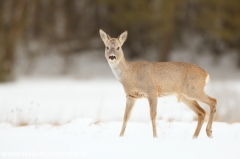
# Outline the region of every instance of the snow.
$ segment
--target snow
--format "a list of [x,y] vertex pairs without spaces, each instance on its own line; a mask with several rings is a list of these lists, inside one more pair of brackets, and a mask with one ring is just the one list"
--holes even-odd
[[[94,158],[132,158],[223,158],[231,158],[235,159],[240,158],[240,124],[239,109],[240,99],[237,97],[240,92],[240,81],[224,81],[210,80],[206,88],[206,93],[218,99],[217,113],[213,127],[213,139],[208,138],[205,131],[206,127],[206,121],[204,124],[197,140],[191,140],[197,124],[195,114],[185,105],[177,102],[177,99],[173,96],[163,98],[159,98],[157,121],[158,138],[152,138],[152,130],[149,113],[149,108],[147,100],[142,99],[137,101],[126,129],[124,137],[119,137],[125,105],[125,95],[122,86],[117,80],[107,79],[81,80],[66,78],[54,78],[50,79],[23,79],[10,83],[0,85],[0,158]],[[209,107],[200,103],[203,108],[208,111]],[[235,122],[231,124],[226,122]]]
[[[157,130],[158,128],[158,138],[152,138],[151,123],[129,122],[124,137],[118,137],[121,126],[121,122],[96,122],[96,120],[88,118],[79,118],[67,124],[56,126],[48,124],[34,125],[20,127],[16,127],[5,123],[0,124],[0,152],[1,158],[31,158],[86,158],[90,159],[101,158],[177,158],[218,158],[222,159],[227,158],[236,159],[240,157],[240,153],[239,149],[240,143],[240,123],[234,124],[214,123],[213,128],[214,139],[208,139],[204,130],[202,130],[198,139],[193,141],[191,138],[197,122],[174,122],[158,121]],[[17,153],[18,157],[8,157],[4,156],[7,152],[11,152],[12,154]],[[205,129],[206,125],[204,123],[203,128]]]

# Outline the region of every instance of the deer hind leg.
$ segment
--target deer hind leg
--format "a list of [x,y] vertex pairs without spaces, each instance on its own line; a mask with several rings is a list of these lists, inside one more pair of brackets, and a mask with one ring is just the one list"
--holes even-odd
[[149,102],[150,110],[150,114],[152,125],[153,133],[153,137],[157,138],[157,134],[156,123],[157,107],[157,95],[156,97],[154,96],[149,96],[148,100]]
[[194,100],[188,99],[184,97],[181,97],[181,101],[185,104],[192,110],[195,112],[198,117],[198,122],[195,132],[193,136],[193,138],[197,138],[200,132],[202,126],[204,122],[205,116],[206,113],[204,109],[200,107],[198,103]]
[[209,118],[206,129],[206,134],[207,132],[208,137],[212,138],[213,137],[212,134],[212,128],[213,118],[216,111],[216,107],[217,101],[216,99],[209,96],[205,95],[206,96],[201,99],[200,100],[200,101],[209,105],[210,107],[210,113]]
[[131,114],[131,112],[136,100],[135,98],[127,97],[126,104],[125,112],[123,121],[122,128],[120,134],[120,136],[123,136],[124,134],[127,122],[128,121]]
[[200,91],[202,92],[192,92],[192,94],[186,97],[190,97],[188,98],[193,99],[204,103],[210,106],[210,112],[209,119],[207,125],[206,132],[208,136],[208,137],[212,138],[212,126],[214,114],[216,111],[216,107],[217,101],[216,99],[209,96],[204,93],[204,91]]

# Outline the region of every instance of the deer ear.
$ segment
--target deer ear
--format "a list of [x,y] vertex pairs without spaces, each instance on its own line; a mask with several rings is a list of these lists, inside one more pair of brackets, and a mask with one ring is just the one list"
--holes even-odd
[[105,45],[106,45],[106,43],[111,37],[102,30],[100,29],[99,31],[101,39],[102,39]]
[[120,40],[120,42],[122,46],[125,41],[126,41],[128,33],[129,32],[125,31],[118,37],[119,42]]

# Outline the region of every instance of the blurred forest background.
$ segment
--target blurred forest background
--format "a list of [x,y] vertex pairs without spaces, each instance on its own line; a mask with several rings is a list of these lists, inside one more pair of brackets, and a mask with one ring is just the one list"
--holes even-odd
[[[69,68],[75,56],[91,50],[99,50],[99,56],[103,57],[104,47],[102,42],[99,37],[99,28],[101,28],[111,36],[116,37],[125,30],[129,31],[128,39],[123,48],[127,51],[127,58],[133,60],[154,54],[154,61],[169,61],[170,56],[174,48],[184,48],[193,47],[194,53],[200,54],[206,50],[213,56],[215,61],[222,56],[227,56],[229,52],[234,51],[236,55],[233,62],[240,66],[240,0],[123,0],[119,1],[107,0],[0,0],[0,82],[16,79],[18,75],[15,70],[22,70],[20,75],[32,75],[36,68],[36,64],[39,59],[46,60],[53,54],[62,61],[60,74],[67,74],[71,68]],[[51,64],[47,69],[54,67],[54,61],[49,60]],[[198,39],[196,44],[191,43],[192,39]],[[22,61],[23,65],[18,64]],[[88,63],[87,67],[92,63]]]

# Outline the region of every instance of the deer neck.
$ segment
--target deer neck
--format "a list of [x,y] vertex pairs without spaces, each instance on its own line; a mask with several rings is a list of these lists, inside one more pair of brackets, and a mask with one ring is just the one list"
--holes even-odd
[[124,77],[124,76],[127,71],[128,68],[129,70],[129,62],[125,59],[124,54],[123,54],[122,58],[116,63],[109,63],[110,68],[111,68],[113,73],[118,80],[121,81]]

